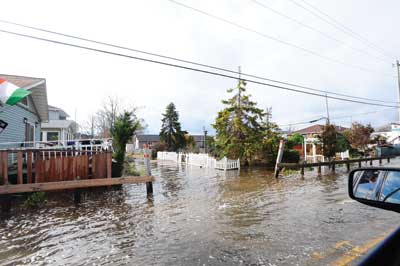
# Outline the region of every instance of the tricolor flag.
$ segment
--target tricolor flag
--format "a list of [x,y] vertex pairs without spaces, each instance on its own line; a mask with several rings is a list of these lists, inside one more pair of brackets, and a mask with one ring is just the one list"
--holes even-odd
[[30,94],[31,94],[31,91],[26,90],[22,88],[20,88],[13,84],[5,80],[0,78],[0,101],[3,103],[10,105],[14,105],[21,101],[24,98]]

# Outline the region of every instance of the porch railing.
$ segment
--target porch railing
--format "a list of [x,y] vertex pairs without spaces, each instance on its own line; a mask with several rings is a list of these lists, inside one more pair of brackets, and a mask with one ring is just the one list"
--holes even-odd
[[7,150],[0,150],[0,180],[3,185],[10,184],[23,184],[62,181],[81,179],[104,178],[111,177],[111,172],[112,156],[111,151],[99,150],[76,150],[72,149],[68,150],[32,149],[19,150],[13,149]]

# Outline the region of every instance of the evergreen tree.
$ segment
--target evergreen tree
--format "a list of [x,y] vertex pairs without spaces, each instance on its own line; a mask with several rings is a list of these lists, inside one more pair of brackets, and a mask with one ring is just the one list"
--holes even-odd
[[163,114],[162,123],[160,134],[159,133],[161,142],[165,143],[168,151],[176,151],[185,147],[186,146],[185,137],[186,131],[182,131],[180,122],[179,121],[179,115],[174,103],[170,103],[166,108],[166,112]]
[[333,156],[334,157],[338,149],[338,135],[335,126],[331,124],[327,123],[323,128],[323,130],[320,137],[319,137],[322,143],[322,145],[323,155],[328,158],[329,162]]
[[271,121],[272,117],[272,108],[267,108],[265,113],[265,118],[262,124],[263,137],[262,138],[262,149],[259,158],[264,160],[267,165],[271,165],[275,164],[276,159],[279,145],[279,142],[282,138],[280,134],[280,130],[277,124]]
[[250,95],[246,93],[246,84],[243,80],[239,80],[238,84],[236,89],[227,89],[228,93],[235,93],[232,97],[227,100],[223,100],[222,102],[226,107],[218,113],[215,123],[213,126],[216,131],[216,140],[215,144],[220,156],[226,156],[230,158],[240,158],[245,164],[249,164],[260,150],[264,132],[262,124],[262,120],[265,114],[263,110],[256,107],[256,103],[250,100]]
[[113,168],[113,176],[118,177],[122,175],[125,158],[126,145],[131,139],[135,132],[141,128],[141,124],[140,121],[133,112],[129,111],[123,111],[121,114],[117,115],[113,125],[110,129],[111,136],[113,137],[113,143],[114,149],[113,158],[117,161]]

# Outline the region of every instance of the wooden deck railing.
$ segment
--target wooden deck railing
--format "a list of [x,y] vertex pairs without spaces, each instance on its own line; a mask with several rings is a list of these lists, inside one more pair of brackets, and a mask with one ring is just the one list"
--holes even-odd
[[351,164],[358,163],[358,167],[361,168],[363,162],[369,162],[369,166],[373,166],[373,161],[379,161],[379,165],[382,165],[382,161],[386,159],[388,163],[390,163],[390,159],[396,156],[384,156],[380,157],[372,157],[353,159],[349,159],[334,161],[336,160],[326,162],[306,163],[308,162],[300,163],[277,163],[277,170],[275,174],[276,179],[279,175],[279,174],[282,169],[300,169],[301,176],[304,176],[304,172],[305,168],[313,167],[317,167],[318,175],[319,177],[321,174],[321,166],[329,166],[332,172],[335,172],[336,165],[346,165],[347,172],[351,172],[350,171]]
[[2,185],[13,184],[24,184],[50,182],[64,181],[68,181],[80,179],[111,178],[111,172],[112,156],[110,151],[94,150],[87,151],[83,150],[76,151],[74,150],[48,150],[33,149],[31,150],[0,150],[0,182]]

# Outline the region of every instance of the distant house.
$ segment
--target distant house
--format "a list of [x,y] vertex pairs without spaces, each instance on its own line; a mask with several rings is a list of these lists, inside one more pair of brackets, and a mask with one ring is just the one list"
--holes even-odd
[[26,146],[31,147],[33,146],[33,141],[40,141],[41,123],[47,121],[48,121],[48,104],[47,97],[46,80],[42,78],[37,78],[21,76],[0,74],[0,78],[5,80],[19,87],[31,91],[31,94],[15,105],[11,106],[7,105],[0,106],[0,118],[2,125],[6,126],[0,134],[0,149],[9,148],[17,148]]
[[[142,134],[140,135],[135,135],[133,139],[133,143],[135,147],[135,149],[142,149],[144,144],[148,144],[150,148],[156,144],[160,143],[160,137],[159,135],[151,134]],[[204,149],[204,135],[190,135],[193,137],[196,144],[196,148],[198,148],[201,152],[201,149]]]
[[72,120],[68,120],[69,115],[65,111],[60,108],[49,105],[48,107],[49,119],[48,121],[41,124],[41,141],[48,142],[56,142],[65,145],[68,140],[76,139],[75,138],[78,126],[76,122]]
[[377,129],[376,131],[371,134],[371,138],[375,138],[380,137],[384,138],[387,144],[391,144],[396,146],[400,146],[400,124],[398,123],[391,123],[389,124]]
[[[302,147],[296,147],[300,154],[306,161],[310,159],[313,161],[315,161],[323,158],[322,151],[322,144],[319,138],[323,131],[324,126],[317,124],[292,132],[292,134],[296,133],[301,134],[304,138],[304,142]],[[337,132],[341,133],[347,129],[347,128],[340,126],[335,126]]]
[[155,145],[159,143],[160,143],[160,137],[159,135],[151,134],[140,134],[133,136],[133,142],[135,149],[142,149],[144,145],[144,144],[148,144],[150,148]]
[[[316,124],[318,125],[313,125],[299,130],[292,132],[294,133],[298,133],[304,136],[305,137],[311,138],[315,137],[320,136],[323,131],[324,125],[322,125]],[[340,126],[335,126],[337,132],[342,132],[349,128],[347,128]]]
[[205,136],[203,135],[192,135],[196,144],[196,148],[199,149],[200,152],[204,152],[205,144]]

